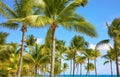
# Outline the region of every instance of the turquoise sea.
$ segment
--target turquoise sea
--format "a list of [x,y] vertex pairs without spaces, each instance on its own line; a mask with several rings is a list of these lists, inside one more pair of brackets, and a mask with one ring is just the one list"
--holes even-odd
[[[98,77],[118,77],[116,75],[110,76],[112,75],[98,75]],[[67,75],[59,75],[57,76],[55,77],[71,77],[73,76]],[[85,76],[87,75],[82,75],[82,77],[97,77],[95,75]],[[80,75],[75,75],[74,77],[80,77]],[[36,76],[39,77],[45,77],[45,76]],[[51,76],[47,76],[46,77],[50,77]]]

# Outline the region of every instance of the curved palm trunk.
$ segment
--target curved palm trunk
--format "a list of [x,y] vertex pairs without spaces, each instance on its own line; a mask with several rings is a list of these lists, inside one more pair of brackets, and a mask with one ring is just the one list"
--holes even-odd
[[116,61],[116,65],[117,77],[120,77],[119,70],[118,57],[117,44],[117,40],[118,40],[116,36],[114,39],[114,43],[115,53]]
[[55,32],[56,28],[57,24],[56,26],[56,22],[55,19],[52,25],[51,23],[52,33],[52,46],[51,59],[51,70],[50,77],[56,77],[54,75],[54,71],[55,59]]
[[26,25],[23,23],[22,30],[22,43],[21,47],[20,58],[19,62],[18,71],[17,77],[21,77],[22,64],[23,60],[22,62],[23,58],[24,46],[24,41],[25,33],[27,29]]
[[110,64],[111,70],[111,77],[113,77],[113,73],[112,64],[112,60],[110,60]]
[[97,72],[96,61],[96,57],[94,61],[95,69],[95,73],[96,77],[98,77]]

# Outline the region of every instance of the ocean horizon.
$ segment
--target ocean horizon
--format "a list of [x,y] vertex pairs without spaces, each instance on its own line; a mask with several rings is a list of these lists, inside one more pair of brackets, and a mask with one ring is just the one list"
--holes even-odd
[[[98,77],[118,77],[116,75],[110,76],[112,75],[98,75]],[[58,75],[55,77],[73,77],[70,75]],[[82,77],[96,77],[96,75],[92,75],[86,76],[87,75],[82,75]],[[51,77],[49,75],[45,76],[41,75],[43,76],[35,76],[36,77]],[[74,77],[80,77],[80,75],[74,75]],[[33,77],[34,77],[34,76],[33,76]]]

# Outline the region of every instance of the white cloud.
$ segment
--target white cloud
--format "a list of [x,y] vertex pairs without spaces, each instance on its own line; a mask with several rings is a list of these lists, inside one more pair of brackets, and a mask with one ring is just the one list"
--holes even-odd
[[[99,50],[103,50],[106,51],[110,50],[110,47],[114,48],[113,47],[110,43],[106,44],[100,45],[96,48]],[[91,49],[95,49],[96,44],[95,46],[95,44],[90,44],[89,47]]]
[[96,49],[101,50],[107,51],[110,50],[110,47],[114,48],[113,47],[112,45],[108,43],[109,44],[105,44],[98,46],[99,47]]
[[95,46],[97,45],[91,44],[89,46],[90,49],[95,49]]
[[42,40],[42,38],[37,38],[36,44],[37,43],[38,44],[42,43],[43,38]]

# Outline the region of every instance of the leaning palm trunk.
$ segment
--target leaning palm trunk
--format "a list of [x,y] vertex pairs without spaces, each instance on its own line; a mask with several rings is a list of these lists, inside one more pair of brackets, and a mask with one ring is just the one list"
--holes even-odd
[[55,35],[56,25],[57,27],[55,20],[54,21],[51,25],[52,31],[52,46],[51,59],[51,70],[50,77],[54,77],[54,71],[55,59]]
[[112,64],[112,60],[110,60],[110,64],[111,70],[111,77],[113,77],[113,73]]
[[21,47],[20,58],[19,62],[18,71],[17,77],[21,77],[22,64],[23,60],[22,62],[23,58],[24,46],[24,40],[26,29],[27,29],[25,23],[23,23],[22,30],[22,43]]
[[120,77],[119,72],[119,66],[118,61],[118,57],[117,44],[117,40],[118,40],[115,36],[114,41],[115,54],[116,58],[115,56],[116,60],[116,65],[117,77]]
[[94,61],[95,69],[95,73],[96,77],[98,77],[97,72],[96,61],[96,57]]

